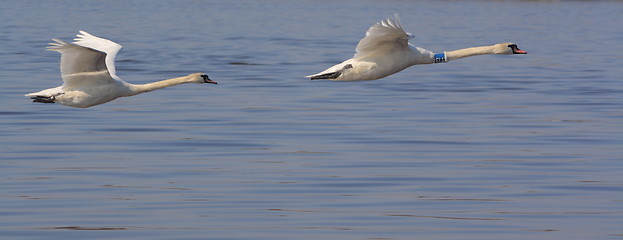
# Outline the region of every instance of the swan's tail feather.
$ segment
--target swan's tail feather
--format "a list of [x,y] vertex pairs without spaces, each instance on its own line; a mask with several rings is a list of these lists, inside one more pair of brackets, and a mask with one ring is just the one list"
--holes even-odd
[[58,86],[58,87],[47,89],[37,92],[26,94],[24,95],[27,97],[29,97],[33,99],[36,97],[39,98],[53,98],[62,94],[64,94],[64,92],[62,86]]
[[34,102],[47,103],[55,103],[56,97],[63,94],[62,90],[62,86],[59,86],[59,87],[48,89],[33,93],[26,94],[25,96],[29,97],[34,100],[32,101]]

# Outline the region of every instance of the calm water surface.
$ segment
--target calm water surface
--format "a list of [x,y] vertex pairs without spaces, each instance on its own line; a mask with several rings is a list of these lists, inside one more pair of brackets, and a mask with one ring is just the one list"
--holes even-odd
[[[254,1],[9,1],[0,8],[0,235],[2,239],[475,239],[623,239],[623,87],[622,81],[623,1],[284,1]],[[128,82],[141,83],[205,71],[220,85],[182,85],[85,109],[32,103],[22,94],[60,85],[59,53],[43,51],[51,38],[71,40],[79,29],[109,38],[125,46],[118,56],[117,73]],[[405,27],[417,37],[411,42],[435,52],[513,40],[530,54],[520,56],[481,56],[444,64],[416,66],[380,81],[344,83],[306,80],[302,76],[318,72],[353,55],[356,44],[370,25],[397,11]]]

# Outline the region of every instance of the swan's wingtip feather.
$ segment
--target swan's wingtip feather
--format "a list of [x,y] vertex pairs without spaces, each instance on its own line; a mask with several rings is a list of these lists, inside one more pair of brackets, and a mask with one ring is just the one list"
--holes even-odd
[[394,13],[393,18],[396,22],[400,22],[400,18],[398,13]]
[[387,23],[392,27],[402,29],[402,24],[401,26],[400,18],[398,13],[394,13],[393,17],[391,16],[386,19]]
[[55,41],[47,44],[49,44],[49,46],[47,46],[47,50],[52,51],[57,51],[64,47],[65,46],[69,44],[69,43],[66,42],[59,39],[54,38],[51,40]]
[[388,16],[387,18],[383,19],[379,22],[374,25],[373,24],[373,28],[385,27],[386,28],[392,28],[403,29],[402,25],[400,21],[399,15],[396,13],[392,16]]
[[93,36],[93,35],[85,31],[81,30],[79,30],[79,34],[75,35],[79,38],[83,38],[86,37]]
[[91,40],[97,40],[95,39],[99,38],[85,31],[81,30],[79,30],[79,34],[76,35],[76,38],[74,38],[75,43],[83,42]]
[[59,39],[54,38],[52,39],[54,42],[48,44],[53,45],[58,45],[60,44],[63,45],[68,43]]
[[112,51],[117,51],[123,47],[119,44],[107,39],[95,36],[85,31],[80,30],[78,34],[73,43],[81,46],[105,52],[109,54]]

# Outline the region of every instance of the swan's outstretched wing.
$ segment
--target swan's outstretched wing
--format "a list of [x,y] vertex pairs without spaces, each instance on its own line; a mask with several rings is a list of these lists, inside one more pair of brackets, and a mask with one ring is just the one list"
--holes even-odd
[[113,81],[115,81],[108,72],[105,62],[106,55],[105,53],[88,48],[65,42],[57,39],[52,39],[56,42],[50,44],[48,50],[61,52],[61,61],[60,68],[63,81],[63,89],[73,89],[85,86],[90,86],[104,84],[109,84]]
[[84,31],[80,31],[75,40],[74,44],[84,47],[99,51],[105,53],[105,64],[111,77],[116,80],[122,80],[116,75],[115,60],[116,56],[122,47],[122,46],[110,40],[94,36]]
[[356,48],[356,53],[353,59],[361,59],[366,57],[384,52],[397,51],[405,51],[408,47],[408,41],[411,37],[411,35],[405,32],[400,22],[398,14],[395,14],[393,20],[391,17],[381,21],[370,27],[365,36],[358,44]]

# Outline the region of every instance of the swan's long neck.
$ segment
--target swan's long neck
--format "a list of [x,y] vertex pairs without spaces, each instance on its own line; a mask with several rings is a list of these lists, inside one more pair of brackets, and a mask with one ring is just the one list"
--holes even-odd
[[148,92],[168,87],[186,83],[192,83],[193,81],[189,76],[185,76],[183,77],[173,78],[146,84],[128,84],[131,91],[130,96],[146,92]]
[[494,50],[494,46],[482,46],[480,47],[474,47],[445,52],[445,60],[446,62],[452,60],[479,55],[491,54],[495,54]]

